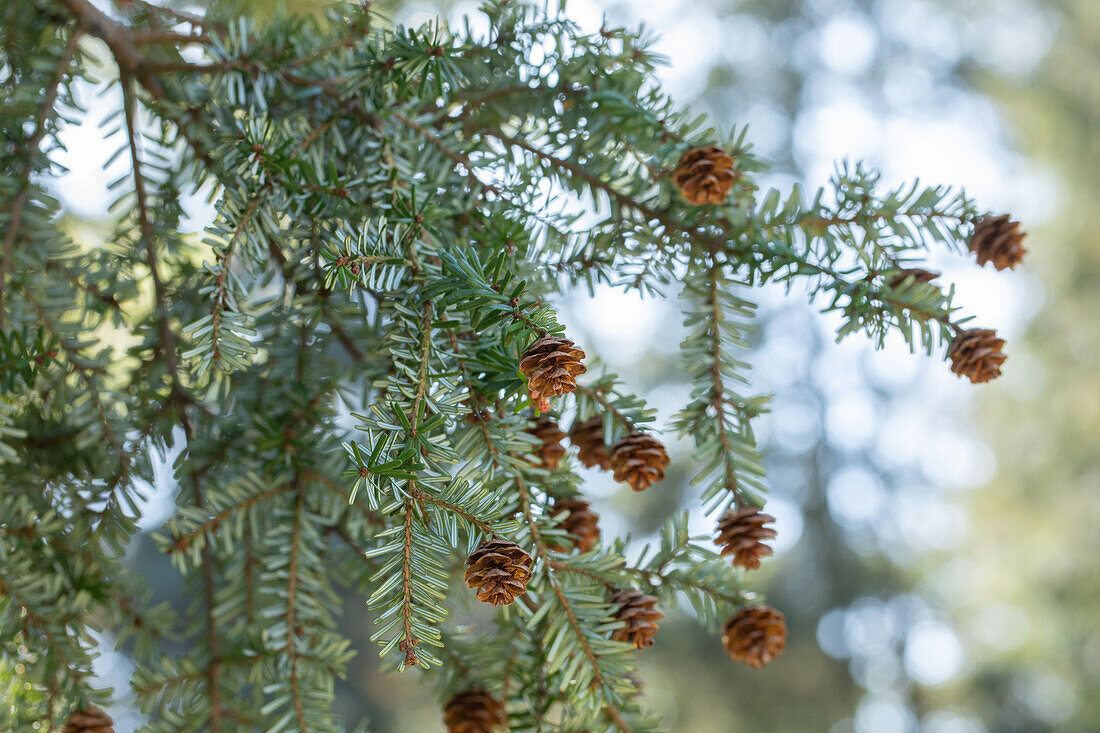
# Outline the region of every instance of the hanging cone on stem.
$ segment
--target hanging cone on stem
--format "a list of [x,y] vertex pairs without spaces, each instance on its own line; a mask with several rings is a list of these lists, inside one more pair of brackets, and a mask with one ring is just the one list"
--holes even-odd
[[762,605],[744,608],[725,623],[722,639],[723,645],[730,656],[734,659],[743,662],[756,669],[764,667],[783,651],[786,643],[787,629],[783,614],[771,607]]
[[[573,546],[583,553],[591,549],[599,539],[600,533],[598,522],[599,515],[593,512],[589,503],[578,497],[574,496],[556,500],[551,513],[552,519],[560,517],[559,526],[566,531]],[[570,548],[553,543],[550,548],[563,553]]]
[[532,558],[517,544],[508,540],[497,538],[485,540],[474,552],[469,555],[466,561],[467,568],[464,573],[464,581],[468,587],[476,589],[476,594],[479,601],[493,605],[509,605],[520,595],[526,591],[526,585],[532,576]]
[[576,388],[576,377],[586,372],[586,368],[582,362],[586,355],[584,351],[575,347],[574,342],[564,337],[545,336],[535,341],[521,356],[519,367],[521,372],[528,381],[528,394],[541,413],[549,409],[549,398],[573,392]]
[[572,444],[578,448],[578,458],[583,465],[588,468],[597,467],[601,470],[610,470],[610,455],[604,438],[603,421],[603,416],[598,415],[582,422],[575,423],[569,433],[569,438]]
[[634,589],[618,589],[611,592],[607,601],[620,606],[614,617],[618,620],[625,622],[624,626],[613,630],[611,640],[631,643],[636,648],[645,648],[653,645],[653,637],[658,629],[657,621],[665,615],[655,607],[658,599]]
[[444,709],[444,722],[448,733],[491,733],[500,729],[505,721],[503,704],[496,698],[481,688],[474,687],[460,692],[453,696]]
[[711,145],[690,150],[683,154],[672,174],[672,178],[685,202],[691,205],[721,204],[726,200],[732,187],[740,177],[740,173],[736,170],[734,158],[718,146]]
[[997,270],[1012,269],[1021,262],[1027,251],[1023,244],[1026,233],[1020,230],[1020,223],[1010,219],[1009,215],[983,217],[976,225],[969,243],[969,250],[976,255],[976,259],[980,267],[991,262]]
[[764,541],[776,538],[776,529],[764,526],[775,521],[774,517],[761,511],[754,507],[746,507],[739,510],[730,510],[718,520],[716,544],[721,548],[721,556],[732,556],[733,566],[751,570],[759,568],[762,559],[772,554],[773,550]]
[[612,449],[610,463],[613,470],[613,478],[617,481],[626,483],[636,492],[643,491],[653,484],[664,479],[666,469],[670,461],[667,451],[660,441],[646,433],[634,432],[617,442]]
[[951,362],[951,371],[961,377],[965,377],[975,384],[988,382],[1001,375],[1001,366],[1008,357],[1003,352],[1005,340],[997,337],[994,329],[973,328],[959,331],[955,336],[947,352],[947,357]]
[[540,440],[540,444],[532,451],[539,459],[532,464],[549,470],[556,469],[566,453],[566,448],[559,442],[567,436],[560,428],[557,422],[548,416],[542,415],[534,420],[535,425],[525,431]]
[[904,285],[908,281],[911,285],[928,283],[939,277],[941,273],[926,270],[921,268],[904,268],[896,271],[887,278],[887,284],[892,288],[896,289]]
[[112,719],[102,710],[94,706],[71,712],[64,729],[64,733],[115,733]]

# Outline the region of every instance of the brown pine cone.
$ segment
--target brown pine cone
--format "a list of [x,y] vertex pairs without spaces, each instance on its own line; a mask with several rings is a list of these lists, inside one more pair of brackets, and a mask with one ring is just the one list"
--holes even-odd
[[586,355],[584,351],[576,347],[571,340],[560,337],[546,336],[535,341],[520,357],[519,369],[528,381],[528,393],[541,413],[549,409],[549,398],[570,393],[576,389],[575,377],[586,372],[586,368],[582,362]]
[[724,627],[722,642],[727,652],[733,659],[744,662],[753,668],[762,668],[782,652],[786,645],[787,629],[783,614],[768,606],[746,607],[727,621]]
[[542,441],[532,452],[539,458],[538,462],[532,461],[532,465],[551,470],[556,469],[567,450],[560,442],[566,435],[560,428],[556,421],[544,415],[534,419],[534,426],[525,431]]
[[479,601],[495,605],[507,605],[513,603],[515,598],[526,591],[526,585],[532,576],[532,558],[519,546],[513,542],[498,538],[487,539],[465,560],[468,566],[464,574],[464,581],[468,587],[477,589],[477,597]]
[[63,733],[114,733],[113,720],[103,711],[95,706],[91,706],[86,708],[72,712],[69,717]]
[[770,556],[774,550],[763,541],[776,538],[776,529],[763,525],[776,520],[773,516],[764,513],[753,507],[746,507],[737,511],[730,511],[718,520],[718,535],[715,543],[722,548],[721,556],[733,555],[733,566],[751,570],[759,568],[762,558]]
[[[556,500],[551,514],[552,518],[563,517],[558,525],[568,533],[573,546],[583,553],[591,549],[600,538],[600,530],[598,524],[599,515],[591,511],[590,504],[579,497],[574,496]],[[563,552],[570,548],[554,544],[553,549]]]
[[628,483],[635,492],[643,491],[651,485],[664,479],[665,470],[671,460],[665,448],[657,439],[646,433],[635,432],[618,441],[612,448],[610,463],[615,481]]
[[637,648],[644,648],[653,645],[653,637],[658,629],[657,620],[663,617],[663,613],[655,608],[658,599],[633,589],[618,589],[611,592],[608,598],[609,602],[620,606],[615,615],[616,620],[626,622],[623,627],[615,629],[611,636],[612,640],[631,643]]
[[931,282],[940,276],[940,273],[926,270],[919,268],[904,268],[896,271],[886,279],[890,288],[898,288],[905,284],[911,278],[910,284],[912,285]]
[[578,458],[585,467],[597,467],[601,470],[608,470],[610,466],[610,456],[605,442],[603,428],[603,417],[598,415],[583,422],[579,422],[574,424],[569,434],[570,441],[579,449]]
[[1001,374],[1001,366],[1008,356],[1002,352],[1006,340],[997,337],[994,329],[973,328],[961,331],[956,335],[947,352],[947,356],[951,361],[951,371],[961,377],[968,377],[973,384],[989,382]]
[[[478,406],[477,409],[472,409],[465,417],[466,422],[472,424],[483,423],[487,423],[491,421],[491,413],[483,407]],[[461,401],[461,404],[467,407],[472,407],[472,400],[468,398]]]
[[721,204],[727,197],[734,184],[740,177],[740,173],[736,170],[734,158],[721,148],[712,145],[693,149],[684,153],[672,174],[672,178],[684,200],[691,205]]
[[505,721],[503,703],[484,690],[476,687],[460,692],[453,696],[444,708],[444,722],[448,733],[489,733],[501,727]]
[[1021,261],[1027,252],[1022,243],[1027,233],[1020,231],[1020,223],[1010,219],[1009,215],[987,216],[977,222],[969,244],[970,251],[976,254],[977,263],[983,266],[990,261],[997,270],[1012,269]]

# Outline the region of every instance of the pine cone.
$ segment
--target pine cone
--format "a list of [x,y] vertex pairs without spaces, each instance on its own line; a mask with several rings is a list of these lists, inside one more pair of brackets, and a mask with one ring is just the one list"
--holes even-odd
[[526,591],[526,585],[532,576],[531,568],[533,560],[520,546],[508,540],[493,538],[482,543],[466,560],[467,568],[464,574],[464,580],[468,587],[477,589],[477,597],[479,601],[495,605],[508,605]]
[[444,722],[448,733],[489,733],[501,727],[505,721],[503,703],[484,690],[479,688],[469,688],[453,696],[444,708]]
[[612,640],[632,643],[635,648],[644,648],[653,645],[653,637],[659,628],[656,621],[665,615],[655,608],[658,599],[633,589],[620,589],[612,591],[608,598],[609,602],[620,606],[615,615],[616,620],[626,622],[623,627],[615,629],[611,636]]
[[104,711],[94,706],[71,712],[63,733],[114,733],[113,721]]
[[650,485],[664,479],[666,468],[670,461],[667,451],[658,440],[646,433],[635,432],[618,441],[612,448],[610,463],[615,481],[628,483],[635,492],[645,491]]
[[602,416],[595,416],[583,422],[579,422],[574,424],[569,434],[570,441],[579,449],[578,458],[584,466],[590,468],[596,466],[603,470],[608,470],[610,466],[610,458],[604,437]]
[[1002,374],[1000,368],[1008,356],[1002,352],[1006,340],[996,337],[996,331],[992,329],[973,328],[961,331],[956,335],[947,352],[947,356],[952,362],[951,371],[961,377],[968,377],[973,384],[988,382]]
[[[472,409],[465,417],[466,422],[472,424],[483,423],[487,423],[491,421],[492,417],[491,413],[483,407],[479,407],[476,409]],[[472,400],[468,398],[461,401],[461,404],[467,407],[472,407]]]
[[734,184],[740,177],[740,173],[736,170],[734,158],[718,146],[707,146],[690,150],[683,154],[672,175],[673,180],[685,201],[690,205],[720,204],[725,200]]
[[1027,252],[1022,243],[1027,233],[1020,231],[1020,222],[1012,221],[1008,215],[995,216],[986,216],[977,222],[969,244],[970,251],[976,254],[977,263],[983,266],[990,261],[997,270],[1012,269],[1021,261]]
[[912,285],[931,282],[940,276],[940,273],[926,270],[919,268],[903,268],[896,271],[886,279],[890,288],[898,288],[905,284],[907,280],[911,279],[910,284]]
[[536,341],[523,353],[518,367],[528,381],[528,393],[541,413],[549,409],[549,398],[570,393],[576,389],[575,377],[586,372],[586,368],[581,362],[585,357],[585,352],[575,346],[571,340],[559,337],[545,336]]
[[770,556],[774,550],[763,541],[776,538],[776,529],[763,525],[776,520],[773,516],[764,513],[753,507],[746,507],[738,511],[727,512],[718,522],[718,534],[716,542],[722,549],[721,556],[733,555],[733,566],[751,570],[759,568],[762,558]]
[[783,614],[768,606],[746,607],[725,623],[722,641],[725,649],[733,659],[744,662],[750,666],[758,669],[763,667],[775,658],[785,648],[787,629]]
[[[583,553],[591,549],[600,538],[600,530],[598,524],[599,515],[591,511],[590,504],[582,499],[575,496],[556,500],[550,516],[554,518],[563,516],[558,525],[568,533],[573,546]],[[570,548],[555,544],[552,548],[563,553]]]
[[560,428],[556,421],[546,415],[535,418],[533,427],[527,429],[526,432],[541,440],[541,444],[534,449],[533,453],[540,458],[538,462],[532,462],[532,464],[550,470],[556,469],[566,452],[566,448],[559,442],[567,436]]

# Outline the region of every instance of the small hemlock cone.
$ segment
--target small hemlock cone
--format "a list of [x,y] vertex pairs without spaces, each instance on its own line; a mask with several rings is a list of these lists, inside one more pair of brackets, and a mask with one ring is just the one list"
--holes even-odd
[[[472,409],[465,417],[466,422],[471,424],[484,423],[489,423],[492,418],[491,413],[483,407],[477,406],[476,409]],[[472,408],[472,400],[469,398],[462,400],[461,404]]]
[[782,652],[786,645],[787,629],[783,614],[768,606],[746,607],[727,621],[724,627],[722,642],[728,654],[734,659],[743,662],[756,669],[762,668]]
[[444,722],[448,733],[489,733],[500,729],[505,720],[503,703],[481,688],[470,688],[453,696],[444,708]]
[[1012,269],[1021,261],[1026,253],[1023,241],[1027,233],[1020,231],[1020,222],[1012,221],[1008,215],[983,217],[977,224],[969,242],[970,251],[976,254],[977,263],[983,266],[987,263],[992,263],[997,270]]
[[776,538],[776,529],[763,525],[775,521],[775,517],[764,513],[753,507],[746,507],[738,511],[729,511],[719,519],[716,543],[721,549],[721,556],[733,555],[733,566],[751,570],[759,568],[762,558],[769,556],[774,552],[764,541]]
[[[591,511],[590,504],[582,499],[574,496],[556,500],[551,514],[552,518],[562,517],[558,525],[568,533],[573,546],[583,553],[591,549],[600,538],[600,530],[598,524],[599,515]],[[552,549],[563,552],[569,548],[552,543]]]
[[567,436],[560,428],[557,422],[551,418],[544,415],[534,420],[535,425],[525,431],[542,441],[532,452],[538,457],[539,461],[532,464],[551,470],[556,469],[566,452],[566,448],[559,442]]
[[658,599],[633,589],[616,589],[610,595],[607,601],[621,606],[615,615],[616,620],[625,622],[624,626],[613,631],[611,640],[632,643],[636,649],[652,646],[654,636],[658,629],[657,620],[663,617],[663,613],[655,608]]
[[84,709],[75,711],[71,713],[64,729],[64,733],[114,733],[113,721],[105,712],[93,706]]
[[919,268],[904,268],[898,270],[887,278],[887,284],[892,288],[896,289],[905,284],[907,280],[913,285],[931,282],[940,276],[940,273],[926,270]]
[[610,463],[615,481],[626,482],[636,492],[644,491],[651,485],[664,479],[666,469],[670,461],[667,451],[659,441],[647,433],[635,432],[618,441],[612,448]]
[[1002,351],[1006,341],[996,336],[996,331],[992,329],[973,328],[961,331],[955,337],[948,350],[947,355],[951,362],[951,371],[961,377],[968,377],[973,384],[988,382],[1001,375],[1001,366],[1008,356]]
[[602,470],[608,470],[610,466],[610,456],[604,439],[603,422],[603,417],[598,415],[585,421],[574,424],[569,434],[570,441],[579,449],[578,458],[585,467],[597,467]]
[[464,580],[467,586],[475,589],[479,601],[494,605],[507,605],[513,603],[515,599],[526,591],[526,585],[532,576],[531,568],[533,563],[532,558],[516,543],[500,538],[487,539],[465,560],[468,566],[464,574]]
[[528,393],[541,413],[549,409],[549,398],[571,393],[576,389],[576,377],[587,372],[582,362],[586,355],[584,351],[576,347],[571,340],[560,337],[547,336],[538,339],[523,353],[518,367],[528,382]]
[[684,153],[672,175],[673,181],[678,188],[683,199],[689,204],[696,206],[711,204],[720,204],[726,200],[730,191],[740,176],[735,167],[734,158],[719,147],[713,145],[693,149]]

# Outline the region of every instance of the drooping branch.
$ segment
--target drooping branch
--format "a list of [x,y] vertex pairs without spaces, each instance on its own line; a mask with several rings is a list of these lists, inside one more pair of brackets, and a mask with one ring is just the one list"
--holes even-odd
[[49,129],[48,121],[53,112],[62,86],[74,59],[83,33],[80,29],[72,29],[60,58],[52,83],[45,89],[43,103],[36,121],[36,128],[25,148],[27,162],[21,177],[22,185],[10,204],[9,220],[0,249],[0,328],[4,323],[5,312],[4,303],[7,275],[11,268],[15,245],[20,233],[24,211],[28,201],[28,191],[36,154]]
[[[565,613],[569,624],[588,664],[592,668],[594,682],[607,695],[613,694],[601,670],[598,660],[589,643],[588,638],[552,569],[546,572],[547,580],[555,597]],[[548,562],[553,558],[542,536],[532,510],[530,495],[522,476],[516,476],[515,481],[523,514],[531,534],[538,556]],[[630,729],[626,722],[614,707],[609,705],[605,709],[621,733],[630,733]]]

